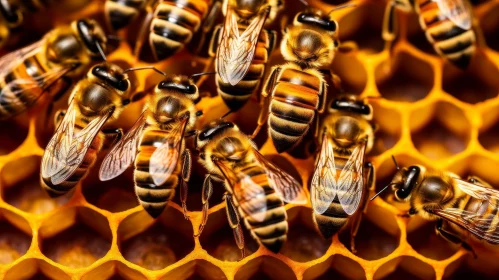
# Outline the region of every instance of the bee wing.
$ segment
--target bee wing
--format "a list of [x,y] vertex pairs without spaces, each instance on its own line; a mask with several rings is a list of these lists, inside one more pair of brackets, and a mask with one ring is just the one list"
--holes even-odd
[[230,166],[226,165],[226,161],[216,160],[214,162],[226,179],[231,187],[240,207],[247,216],[258,222],[263,222],[265,218],[267,210],[266,194],[264,188],[256,182],[249,175],[242,172],[235,172]]
[[436,1],[441,12],[450,20],[455,24],[461,28],[467,30],[471,29],[472,21],[472,12],[469,3],[466,2],[466,0],[434,0]]
[[12,71],[15,67],[24,62],[26,58],[36,54],[42,50],[42,48],[45,43],[45,39],[43,39],[22,48],[9,53],[5,55],[0,58],[0,76],[4,76]]
[[217,70],[223,82],[235,85],[241,81],[249,69],[255,53],[259,35],[262,29],[268,15],[268,9],[263,9],[251,22],[241,35],[240,35],[236,16],[230,7],[229,7],[226,17],[221,40],[217,54]]
[[314,211],[319,214],[323,214],[327,210],[337,194],[336,169],[334,159],[334,153],[332,141],[324,132],[321,148],[311,183],[311,201]]
[[164,184],[169,177],[176,168],[179,157],[185,130],[188,120],[188,118],[175,123],[167,136],[162,139],[163,142],[156,148],[151,157],[149,163],[149,172],[153,180],[154,184],[158,186]]
[[356,146],[340,174],[337,183],[338,192],[337,194],[344,211],[349,215],[353,215],[358,208],[363,194],[364,184],[363,168],[364,162],[364,156],[367,141]]
[[[499,244],[499,227],[495,225],[496,215],[490,214],[486,216],[481,216],[477,213],[457,208],[447,208],[445,209],[439,209],[433,210],[433,213],[448,221],[454,223],[475,235],[476,236],[489,242],[495,244]],[[497,205],[493,206],[497,208]]]
[[139,142],[143,130],[146,125],[146,109],[140,116],[129,131],[127,133],[111,150],[104,159],[99,171],[99,177],[101,181],[105,181],[113,179],[123,173],[130,165],[134,160],[137,153],[138,142]]
[[263,167],[268,177],[269,184],[284,201],[288,203],[301,204],[307,204],[307,198],[305,193],[302,187],[298,181],[297,181],[290,175],[275,165],[264,157],[257,149],[253,148],[253,151],[257,160]]
[[[55,185],[62,183],[70,177],[81,164],[91,144],[102,127],[113,113],[114,108],[109,110],[104,114],[92,120],[87,126],[77,133],[74,133],[75,117],[75,104],[71,103],[69,110],[48,145],[42,161],[42,176],[51,178],[51,182]],[[50,160],[51,155],[55,155]],[[46,152],[50,150],[50,154]]]

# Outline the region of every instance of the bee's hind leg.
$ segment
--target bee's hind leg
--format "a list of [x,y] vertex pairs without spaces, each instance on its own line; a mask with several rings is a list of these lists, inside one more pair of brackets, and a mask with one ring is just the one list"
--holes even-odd
[[241,251],[241,260],[245,257],[244,242],[244,236],[241,225],[239,216],[237,212],[237,209],[232,200],[232,196],[227,193],[223,196],[226,202],[226,212],[227,216],[230,226],[233,230],[234,236],[234,238],[238,247]]
[[455,244],[459,244],[473,255],[476,260],[477,256],[477,255],[473,248],[467,243],[465,242],[458,236],[446,229],[446,227],[447,223],[446,223],[441,219],[437,220],[436,229],[437,234],[441,235],[443,238],[450,242]]
[[365,187],[363,196],[360,205],[361,209],[358,209],[357,213],[352,217],[352,222],[350,230],[351,230],[350,235],[350,248],[352,253],[356,253],[355,242],[355,238],[358,232],[362,218],[366,214],[369,201],[370,193],[375,187],[375,183],[374,185],[375,180],[374,175],[375,177],[375,172],[374,167],[371,162],[366,162],[364,165],[364,177]]

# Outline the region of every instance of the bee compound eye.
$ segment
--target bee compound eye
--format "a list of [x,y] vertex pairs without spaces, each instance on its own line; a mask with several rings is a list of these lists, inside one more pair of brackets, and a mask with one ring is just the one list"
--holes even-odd
[[196,93],[197,89],[198,88],[194,85],[188,85],[186,88],[186,89],[185,93],[189,94],[193,94]]

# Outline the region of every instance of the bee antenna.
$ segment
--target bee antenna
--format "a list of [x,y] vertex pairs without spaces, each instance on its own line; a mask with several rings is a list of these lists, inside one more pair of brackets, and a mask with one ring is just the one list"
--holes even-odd
[[129,72],[141,70],[152,70],[164,76],[166,76],[168,75],[164,72],[160,70],[153,66],[145,66],[143,67],[129,68],[124,71],[123,74],[125,74]]
[[194,79],[193,78],[205,75],[213,75],[218,73],[216,72],[204,72],[200,73],[197,73],[190,76],[190,79]]
[[392,155],[392,159],[395,165],[397,170],[400,170],[400,167],[397,162],[394,155]]
[[356,7],[358,5],[354,4],[348,4],[344,5],[338,6],[329,11],[327,14],[328,15],[335,11],[340,10],[346,8],[352,7]]
[[120,37],[115,35],[109,35],[106,37],[108,40],[117,41],[123,41],[123,38]]
[[103,50],[101,44],[100,46],[100,42],[96,41],[96,46],[100,54],[104,61],[107,61],[107,58]]
[[234,111],[230,110],[224,114],[221,118],[222,119],[223,119],[227,116],[231,114],[231,113]]
[[372,197],[370,200],[371,201],[375,199],[377,197],[387,189],[391,186],[394,185],[396,185],[396,183],[392,183],[386,186]]

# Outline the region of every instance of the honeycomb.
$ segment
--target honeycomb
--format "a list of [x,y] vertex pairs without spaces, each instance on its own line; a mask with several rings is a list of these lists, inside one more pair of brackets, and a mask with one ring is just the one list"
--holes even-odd
[[[332,240],[323,240],[314,229],[311,206],[286,205],[290,226],[288,241],[279,254],[274,254],[257,244],[245,230],[247,257],[239,261],[239,254],[226,219],[222,201],[223,187],[217,185],[213,194],[206,228],[200,237],[193,237],[201,221],[201,186],[204,173],[200,165],[194,164],[188,199],[190,221],[184,219],[177,195],[158,219],[153,221],[139,205],[134,194],[131,170],[116,179],[104,183],[99,181],[96,174],[104,152],[90,173],[71,194],[52,200],[39,187],[39,170],[43,150],[54,129],[50,116],[42,118],[50,101],[46,98],[38,102],[36,108],[0,125],[0,279],[333,279],[465,279],[470,277],[496,279],[499,274],[499,248],[477,241],[472,243],[478,255],[476,260],[464,250],[447,242],[435,234],[434,224],[415,217],[408,219],[400,215],[408,205],[395,202],[393,196],[388,192],[372,202],[360,227],[355,254],[349,251],[348,230],[334,236]],[[476,24],[482,30],[483,39],[468,71],[458,70],[435,55],[419,26],[417,14],[399,12],[400,34],[391,51],[385,50],[381,35],[381,25],[386,2],[377,0],[355,1],[356,7],[335,12],[340,28],[340,40],[357,42],[359,50],[337,56],[331,69],[341,77],[346,91],[363,97],[370,96],[374,109],[374,118],[378,125],[375,148],[369,156],[376,168],[376,191],[386,185],[396,171],[390,156],[395,156],[401,165],[420,164],[454,172],[462,176],[476,175],[499,187],[499,143],[495,137],[499,136],[499,19],[499,0],[473,1]],[[51,28],[86,15],[103,21],[102,11],[103,1],[81,1],[49,9],[43,17],[48,23],[41,25],[26,24],[10,50],[40,38],[45,30],[38,30],[30,36],[21,36],[32,29]],[[256,140],[263,153],[307,186],[314,168],[314,157],[285,154],[277,155],[270,141],[261,135]],[[205,57],[194,57],[186,50],[166,61],[154,65],[170,74],[191,74],[201,72],[210,60]],[[244,108],[228,117],[249,134],[256,126],[258,102],[252,99]],[[197,106],[206,113],[199,119],[199,126],[221,115],[228,110],[218,96],[208,96]],[[147,61],[136,61],[130,45],[124,42],[107,58],[111,61],[139,66],[152,64]],[[140,112],[145,100],[128,106],[116,125],[129,129]],[[160,80],[161,76],[144,71],[137,73],[139,90],[144,90]],[[349,1],[337,0],[308,0],[311,5],[327,10]],[[304,7],[298,0],[287,0],[286,17],[290,18]],[[213,79],[207,78],[200,91],[215,93]],[[272,65],[283,62],[277,49],[271,58]],[[55,102],[55,108],[63,108],[68,100]],[[36,14],[25,18],[36,23]],[[133,35],[121,33],[124,37],[134,39]]]

